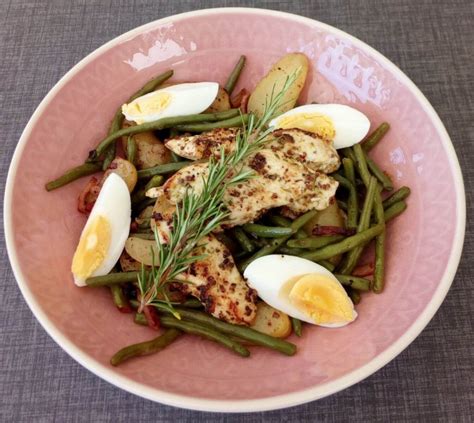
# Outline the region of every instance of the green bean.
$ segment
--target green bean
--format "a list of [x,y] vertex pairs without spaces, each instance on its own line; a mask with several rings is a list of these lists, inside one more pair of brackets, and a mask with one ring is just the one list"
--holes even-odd
[[[386,233],[385,229],[376,237],[375,244],[375,265],[373,279],[373,288],[374,292],[378,293],[382,292],[384,285],[385,261],[385,241]],[[376,190],[374,198],[374,208],[375,216],[377,223],[385,225],[384,210],[379,190]]]
[[321,260],[316,263],[322,266],[331,272],[333,272],[334,271],[336,266],[331,262],[326,260]]
[[[275,215],[271,215],[269,218],[271,222],[278,226],[285,227],[290,227],[292,222],[291,220],[281,216]],[[306,238],[309,236],[308,235],[303,229],[299,229],[294,233],[293,238],[296,239],[301,239]]]
[[355,176],[354,163],[351,158],[345,156],[342,160],[343,167],[344,171],[344,175],[347,180],[355,187],[356,185],[356,180]]
[[383,137],[390,128],[390,126],[387,122],[383,122],[382,124],[363,141],[362,144],[363,149],[367,152],[371,150]]
[[389,191],[393,190],[393,184],[389,176],[384,173],[373,160],[368,157],[365,153],[365,157],[368,168],[373,175],[379,180],[385,190]]
[[340,200],[337,200],[337,205],[338,203],[339,208],[347,212],[348,208],[348,204],[344,201]]
[[170,173],[175,172],[185,167],[194,163],[190,161],[181,161],[183,162],[169,163],[155,166],[150,168],[139,170],[137,173],[138,179],[142,179],[151,177],[157,175],[162,175]]
[[238,242],[242,248],[243,251],[247,253],[251,253],[255,250],[255,246],[245,233],[242,228],[238,227],[236,227],[231,230],[232,234]]
[[[255,344],[273,349],[287,355],[294,355],[296,351],[296,346],[293,344],[288,342],[265,334],[257,331],[249,327],[227,323],[211,316],[203,312],[192,310],[187,310],[180,307],[175,307],[183,320],[187,321],[187,320],[201,324],[214,330],[230,336],[235,336],[243,340],[249,341]],[[171,312],[165,307],[157,306],[160,310],[168,314]]]
[[128,282],[133,282],[137,281],[138,272],[122,272],[118,273],[111,273],[107,275],[91,277],[86,279],[86,285],[90,287],[94,287],[107,286],[127,283]]
[[176,125],[200,122],[214,122],[231,118],[239,115],[240,111],[237,109],[232,109],[222,112],[171,117],[164,118],[154,121],[123,128],[105,137],[91,153],[88,160],[92,161],[101,156],[113,141],[121,137],[149,131],[159,130],[177,126]]
[[164,179],[162,175],[155,175],[150,179],[144,187],[144,188],[139,190],[134,194],[132,196],[131,200],[134,205],[139,203],[147,198],[146,193],[149,189],[153,188],[158,187],[163,183]]
[[127,299],[124,294],[121,286],[119,285],[110,285],[109,288],[111,292],[114,304],[119,310],[123,312],[127,312],[131,311],[131,309]]
[[172,162],[180,162],[184,160],[184,158],[183,158],[175,153],[176,152],[171,151],[171,154]]
[[355,228],[357,226],[359,207],[358,202],[358,198],[356,190],[356,181],[353,161],[350,158],[346,157],[342,160],[346,178],[351,185],[348,189],[349,189],[349,195],[347,205],[347,227],[351,228]]
[[366,244],[383,231],[384,225],[377,224],[364,231],[360,232],[337,243],[329,245],[314,251],[307,252],[300,257],[318,262],[321,260],[325,260],[343,253],[345,253],[359,246]]
[[247,232],[253,235],[264,238],[278,238],[287,236],[293,234],[293,230],[291,228],[281,227],[273,227],[257,224],[249,223],[243,225],[243,229]]
[[[243,261],[239,263],[239,269],[242,273],[245,269],[251,262],[260,257],[271,254],[277,250],[280,246],[284,245],[291,236],[287,236],[272,240],[270,244],[262,248],[255,253],[250,257]],[[295,232],[302,228],[305,224],[313,218],[318,212],[317,210],[312,210],[307,212],[293,221],[290,226],[293,232]]]
[[387,209],[397,202],[404,200],[410,195],[411,191],[409,187],[405,186],[402,187],[394,192],[387,198],[383,201],[383,209]]
[[134,323],[144,326],[148,326],[148,322],[145,315],[142,313],[140,313],[136,312],[134,318]]
[[330,235],[328,236],[316,236],[318,237],[313,236],[298,240],[289,240],[287,243],[288,247],[294,248],[313,249],[317,249],[340,241],[346,237],[342,235]]
[[350,289],[349,294],[350,298],[354,305],[355,305],[359,304],[361,300],[361,296],[360,292],[354,289]]
[[356,166],[359,174],[365,186],[368,187],[370,179],[370,175],[365,158],[364,152],[359,144],[355,144],[352,148],[356,161]]
[[237,83],[242,71],[243,67],[245,66],[246,58],[243,54],[239,59],[228,78],[224,88],[230,97]]
[[106,171],[112,162],[115,158],[116,154],[116,143],[112,143],[105,152],[104,155],[102,165],[102,171]]
[[292,317],[291,320],[293,331],[294,332],[296,336],[301,337],[302,335],[302,323],[299,319]]
[[351,275],[336,274],[334,275],[342,285],[354,288],[355,289],[363,291],[369,291],[371,286],[371,281],[368,279],[360,277],[351,276]]
[[193,298],[192,299],[188,299],[182,303],[180,305],[187,308],[191,308],[195,309],[198,308],[202,308],[203,306],[201,302],[197,299]]
[[[374,204],[374,198],[377,187],[377,181],[375,177],[369,175],[369,184],[364,202],[357,229],[358,233],[362,232],[368,229]],[[351,274],[356,265],[359,260],[364,248],[364,245],[360,245],[350,251],[344,259],[339,271],[342,274]]]
[[298,256],[305,252],[304,251],[304,250],[297,248],[291,248],[283,246],[281,246],[275,251],[282,254]]
[[126,156],[128,161],[133,164],[135,164],[136,157],[137,151],[137,146],[135,141],[133,137],[129,136],[127,140]]
[[156,203],[156,198],[145,198],[143,201],[135,205],[134,206],[133,208],[135,213],[139,213],[147,207]]
[[270,221],[274,224],[278,226],[284,227],[288,227],[290,226],[292,221],[291,220],[281,216],[277,215],[270,215],[269,218]]
[[153,91],[157,88],[167,80],[173,76],[173,70],[169,70],[154,78],[148,82],[139,90],[130,97],[127,102],[128,103],[136,99],[137,98],[149,93]]
[[114,354],[110,361],[111,365],[116,366],[131,358],[141,356],[152,354],[162,350],[173,342],[182,332],[175,329],[169,329],[164,332],[164,334],[152,340],[127,346]]
[[356,157],[354,153],[352,148],[348,147],[340,150],[343,155],[348,158],[351,159],[354,164],[356,163]]
[[347,228],[353,228],[357,227],[358,213],[358,201],[356,189],[355,185],[350,181],[346,178],[338,174],[334,174],[333,176],[340,184],[342,186],[348,190],[349,194],[347,208]]
[[51,191],[61,187],[70,183],[82,177],[90,175],[95,173],[101,170],[101,163],[85,163],[81,165],[68,170],[63,175],[56,179],[47,183],[45,187],[47,191]]
[[168,316],[160,316],[160,322],[163,327],[178,329],[186,333],[198,335],[216,342],[224,346],[234,352],[244,357],[248,357],[251,353],[239,343],[233,340],[227,336],[215,330],[208,325],[200,324],[176,319],[176,318]]
[[407,205],[404,201],[400,201],[387,208],[384,213],[384,219],[386,223],[399,215],[405,211],[407,207]]
[[200,132],[209,131],[213,129],[220,128],[225,128],[240,127],[245,125],[248,121],[250,115],[244,114],[245,115],[236,116],[232,118],[227,119],[214,122],[205,122],[201,123],[189,124],[177,125],[175,128],[182,132]]

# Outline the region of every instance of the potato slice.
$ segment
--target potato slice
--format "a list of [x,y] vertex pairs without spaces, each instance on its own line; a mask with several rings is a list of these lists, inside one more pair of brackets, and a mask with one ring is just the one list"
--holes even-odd
[[142,266],[142,264],[134,259],[128,255],[126,251],[123,251],[121,256],[120,257],[119,261],[122,271],[125,272],[140,271]]
[[310,235],[311,235],[313,228],[318,225],[323,226],[334,226],[344,228],[345,226],[345,221],[343,213],[338,206],[337,202],[333,202],[335,203],[330,204],[327,208],[320,211],[309,221],[308,221],[304,227],[305,231]]
[[[343,212],[338,206],[337,202],[334,202],[325,209],[318,212],[304,227],[304,229],[308,235],[312,235],[312,229],[318,225],[323,226],[333,226],[343,228],[345,227],[345,220]],[[332,258],[328,260],[335,265],[339,263],[342,257],[343,256],[339,255]]]
[[[133,135],[132,137],[136,144],[136,155],[135,164],[138,169],[144,169],[171,162],[171,152],[165,147],[163,142],[156,137],[153,131],[148,131]],[[126,151],[128,139],[128,136],[122,136],[122,146],[125,152]],[[122,128],[125,128],[136,125],[134,123],[126,120],[123,121]]]
[[257,306],[257,312],[255,320],[251,326],[251,328],[276,338],[285,338],[291,334],[292,328],[289,316],[282,312],[275,309],[264,302],[259,302]]
[[309,60],[303,53],[291,53],[284,56],[277,62],[272,67],[265,77],[259,82],[250,96],[247,108],[248,112],[254,113],[261,118],[265,109],[265,104],[270,101],[272,92],[277,93],[281,90],[284,85],[287,78],[299,70],[299,72],[295,81],[286,92],[280,103],[282,105],[275,111],[275,116],[279,115],[289,110],[294,107],[303,88],[309,67]]
[[154,264],[157,265],[158,263],[158,251],[157,246],[155,240],[149,240],[131,236],[127,240],[125,244],[125,252],[133,259],[139,262],[149,266],[153,265],[153,254],[154,256]]
[[117,156],[111,163],[109,167],[104,174],[102,181],[105,181],[109,174],[114,173],[118,174],[125,181],[130,192],[132,192],[137,182],[137,171],[134,165],[128,161]]
[[213,113],[225,111],[231,109],[231,104],[230,99],[228,94],[223,88],[219,86],[218,94],[217,95],[214,101],[208,108],[204,113]]

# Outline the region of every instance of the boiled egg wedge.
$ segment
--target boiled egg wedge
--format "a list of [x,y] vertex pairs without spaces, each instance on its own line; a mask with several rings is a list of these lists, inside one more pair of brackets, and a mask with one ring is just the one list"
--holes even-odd
[[340,149],[349,147],[360,142],[368,133],[370,126],[370,121],[364,114],[357,110],[348,106],[339,104],[309,104],[292,109],[285,113],[275,118],[270,122],[269,126],[278,129],[283,129],[296,128],[317,134],[321,138],[333,141],[335,149]]
[[86,286],[85,280],[90,277],[106,275],[110,272],[118,260],[123,250],[126,241],[128,237],[131,220],[131,201],[128,187],[122,178],[116,174],[111,173],[104,182],[96,202],[82,231],[79,242],[73,257],[71,269],[75,283],[79,286]]
[[262,300],[274,308],[283,312],[290,316],[315,325],[333,328],[345,326],[355,320],[357,315],[352,302],[343,287],[331,272],[314,262],[294,256],[286,255],[268,255],[255,260],[246,268],[244,275],[250,287],[254,288]]
[[167,117],[185,116],[193,114],[199,114],[208,108],[212,103],[217,95],[219,87],[218,83],[212,82],[200,82],[196,83],[184,83],[166,87],[155,91],[137,98],[131,102],[122,106],[122,112],[128,121],[133,121],[138,124],[155,121]]

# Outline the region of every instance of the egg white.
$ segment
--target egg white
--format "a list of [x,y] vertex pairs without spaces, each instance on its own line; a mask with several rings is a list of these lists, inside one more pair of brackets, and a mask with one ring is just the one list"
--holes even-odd
[[185,116],[194,114],[198,114],[206,110],[210,106],[217,96],[219,85],[215,82],[199,82],[197,83],[184,83],[175,85],[160,89],[135,99],[135,100],[129,104],[142,103],[146,100],[151,100],[155,97],[159,97],[163,93],[168,93],[171,97],[170,103],[164,109],[159,112],[151,114],[130,114],[123,109],[123,112],[127,120],[139,123],[151,122],[160,119],[168,117]]
[[[106,275],[110,272],[119,259],[129,234],[131,219],[131,203],[130,194],[127,186],[123,179],[115,173],[111,173],[104,182],[97,199],[81,234],[81,237],[87,230],[90,224],[99,215],[105,217],[109,222],[111,235],[110,244],[105,258],[95,271],[91,273],[90,277]],[[85,286],[85,279],[77,275],[73,275],[76,285],[81,286]]]
[[[257,259],[250,263],[244,272],[244,277],[247,281],[248,285],[256,290],[260,298],[269,305],[293,317],[311,324],[316,324],[308,315],[298,309],[292,304],[287,296],[281,294],[282,286],[290,280],[311,273],[317,273],[332,278],[339,283],[333,274],[321,265],[300,257],[288,255],[275,254],[265,256]],[[344,326],[351,322],[317,324],[321,326],[334,328]],[[358,316],[354,309],[354,319]],[[351,300],[347,296],[347,300],[352,304]]]
[[349,106],[340,104],[309,104],[294,108],[275,118],[270,123],[268,126],[278,128],[280,120],[285,117],[306,113],[314,113],[328,117],[332,122],[335,129],[335,136],[333,140],[334,146],[337,149],[349,147],[362,141],[367,134],[370,128],[370,121],[363,113]]

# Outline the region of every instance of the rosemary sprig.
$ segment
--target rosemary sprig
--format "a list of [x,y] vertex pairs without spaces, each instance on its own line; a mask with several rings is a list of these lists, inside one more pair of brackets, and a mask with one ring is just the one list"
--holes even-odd
[[178,313],[174,311],[172,304],[169,299],[165,287],[171,282],[175,282],[178,275],[187,270],[191,264],[204,258],[204,256],[191,254],[201,240],[220,226],[229,215],[223,202],[225,191],[232,185],[244,182],[253,176],[252,169],[244,169],[244,163],[247,158],[261,148],[272,129],[265,128],[279,106],[285,94],[298,77],[298,71],[287,77],[281,91],[275,93],[273,89],[270,99],[266,104],[263,116],[259,119],[251,115],[246,126],[237,134],[234,151],[226,154],[223,149],[218,158],[211,157],[209,161],[207,175],[203,177],[203,187],[200,193],[187,190],[181,203],[177,205],[172,221],[168,244],[161,243],[155,227],[155,238],[159,252],[158,257],[159,266],[155,266],[154,259],[151,270],[146,272],[143,267],[138,278],[138,282],[140,293],[140,310],[155,302],[166,303],[170,310],[179,319]]

